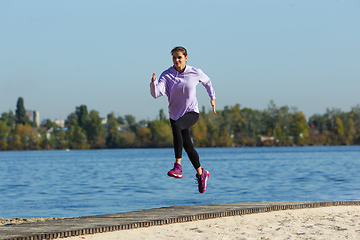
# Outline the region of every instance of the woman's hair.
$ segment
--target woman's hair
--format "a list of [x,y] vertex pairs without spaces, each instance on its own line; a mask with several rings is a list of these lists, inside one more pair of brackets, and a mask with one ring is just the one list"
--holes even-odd
[[187,51],[184,47],[178,46],[174,48],[171,50],[171,54],[172,56],[174,52],[178,52],[178,51],[182,52],[185,57],[187,56]]

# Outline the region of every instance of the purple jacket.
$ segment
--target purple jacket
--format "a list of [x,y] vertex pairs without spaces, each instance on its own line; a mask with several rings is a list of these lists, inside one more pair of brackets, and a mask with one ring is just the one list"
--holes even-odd
[[163,72],[160,77],[158,81],[152,82],[150,84],[150,90],[151,94],[155,99],[166,94],[168,98],[169,106],[168,106],[170,118],[176,121],[181,117],[188,112],[195,112],[199,113],[198,104],[196,97],[196,88],[197,84],[201,82],[206,89],[208,93],[211,100],[215,99],[215,93],[213,88],[211,82],[210,78],[199,69],[191,66],[186,66],[184,73],[179,73],[173,66]]

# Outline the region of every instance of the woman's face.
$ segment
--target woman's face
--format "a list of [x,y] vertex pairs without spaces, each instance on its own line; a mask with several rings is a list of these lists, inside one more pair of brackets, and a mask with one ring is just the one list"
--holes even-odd
[[173,53],[173,63],[177,70],[182,70],[186,67],[185,66],[187,58],[187,56],[183,56],[185,55],[180,51],[178,51]]

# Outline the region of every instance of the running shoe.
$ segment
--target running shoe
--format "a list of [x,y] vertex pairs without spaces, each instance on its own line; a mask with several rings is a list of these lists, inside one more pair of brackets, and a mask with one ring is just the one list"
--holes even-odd
[[209,177],[209,172],[203,169],[202,170],[202,175],[198,176],[197,174],[196,177],[198,184],[198,188],[200,193],[204,193],[207,187],[207,181]]
[[174,164],[174,168],[172,169],[168,172],[168,176],[176,178],[183,178],[182,171],[182,167],[179,163],[175,162]]

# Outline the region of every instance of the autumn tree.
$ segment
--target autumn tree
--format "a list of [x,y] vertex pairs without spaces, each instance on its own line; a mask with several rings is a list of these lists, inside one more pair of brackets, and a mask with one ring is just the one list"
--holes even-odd
[[151,131],[148,127],[144,127],[140,129],[137,135],[138,141],[139,139],[138,145],[135,146],[137,147],[148,147],[152,146],[152,135]]
[[294,138],[294,142],[297,144],[301,145],[306,143],[305,139],[308,137],[308,129],[309,127],[306,119],[304,114],[300,111],[301,112],[295,112],[292,116],[292,122],[290,126],[291,130],[291,133]]
[[152,139],[151,140],[153,144],[151,145],[154,147],[171,147],[173,142],[172,131],[171,126],[163,121],[158,120],[154,120],[154,121],[149,122],[149,127],[151,134]]
[[9,134],[10,128],[6,123],[5,121],[0,120],[0,150],[6,150],[7,148],[7,138]]
[[194,140],[194,143],[196,147],[208,147],[209,145],[209,139],[207,125],[208,127],[208,122],[203,114],[200,114],[198,122],[191,128],[191,133]]
[[335,120],[334,129],[334,138],[333,142],[336,144],[341,144],[342,137],[344,133],[344,126],[341,119],[338,116]]

